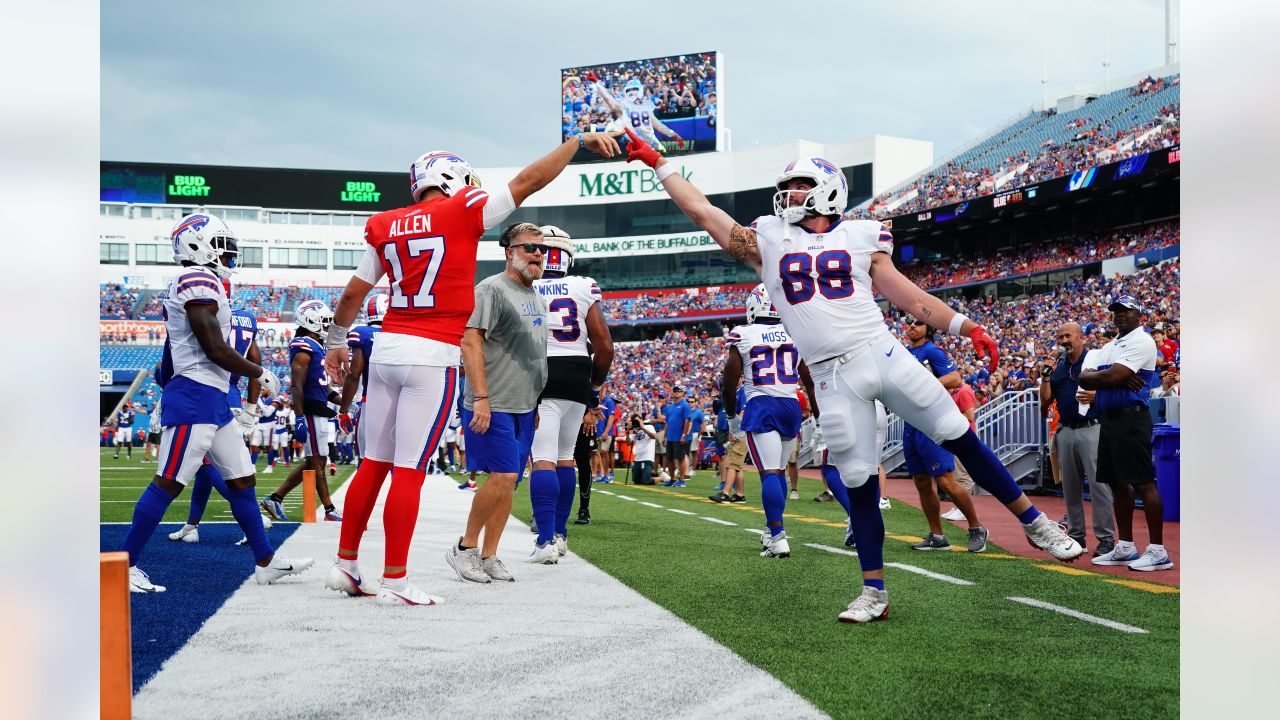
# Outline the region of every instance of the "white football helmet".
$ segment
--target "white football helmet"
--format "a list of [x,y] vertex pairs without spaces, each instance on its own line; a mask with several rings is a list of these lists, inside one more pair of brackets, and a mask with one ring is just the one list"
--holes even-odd
[[321,335],[326,334],[333,319],[333,312],[322,300],[312,299],[299,303],[295,310],[295,319],[298,325],[316,334]]
[[639,102],[644,93],[644,86],[638,78],[633,78],[624,85],[624,97],[630,102]]
[[389,308],[390,300],[389,296],[380,293],[369,297],[366,304],[367,324],[381,324]]
[[[237,271],[238,245],[236,237],[220,218],[208,213],[192,213],[181,218],[171,232],[174,261],[180,264],[185,261],[213,269],[220,278],[228,279]],[[224,265],[221,258],[225,254],[231,254],[231,265]]]
[[544,272],[557,273],[561,275],[567,274],[573,263],[574,245],[570,237],[564,230],[552,225],[547,225],[539,228],[542,235],[542,243],[548,247],[544,260]]
[[[789,164],[775,182],[776,192],[773,199],[774,214],[788,223],[795,224],[810,215],[842,215],[848,203],[848,186],[843,170],[823,158],[809,156],[801,158]],[[790,192],[784,189],[785,183],[796,178],[806,178],[815,182],[815,187],[809,190],[801,205],[789,205]]]
[[459,156],[447,151],[430,151],[420,156],[411,166],[410,176],[411,192],[415,201],[419,200],[421,194],[430,188],[438,188],[447,196],[452,196],[467,186],[480,187],[480,182],[469,164]]
[[746,317],[749,325],[763,319],[780,320],[780,316],[771,299],[764,284],[758,284],[750,293],[746,302]]

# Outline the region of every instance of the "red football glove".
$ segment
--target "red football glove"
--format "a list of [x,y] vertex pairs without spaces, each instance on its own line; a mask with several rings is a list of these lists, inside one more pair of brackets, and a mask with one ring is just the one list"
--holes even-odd
[[683,150],[686,146],[686,140],[681,136],[677,133],[673,138],[677,146],[677,148]]
[[634,131],[629,127],[624,129],[629,140],[627,147],[627,161],[639,160],[651,168],[655,168],[656,164],[662,159],[661,155],[654,149],[636,135]]
[[338,422],[340,430],[344,433],[349,433],[353,432],[353,423],[351,417],[348,413],[341,413],[338,417]]
[[585,73],[584,77],[589,81],[593,83],[600,81],[598,77],[594,72],[589,70]]
[[995,342],[981,325],[977,325],[969,334],[976,354],[979,359],[987,359],[989,372],[993,373],[997,370],[999,357],[998,349]]

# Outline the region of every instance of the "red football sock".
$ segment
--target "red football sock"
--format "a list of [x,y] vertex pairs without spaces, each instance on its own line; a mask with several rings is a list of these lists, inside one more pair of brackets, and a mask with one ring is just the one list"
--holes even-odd
[[[386,537],[385,567],[394,568],[406,566],[410,543],[416,523],[421,495],[421,488],[425,478],[425,471],[397,466],[392,469],[392,483],[384,509],[384,522]],[[389,575],[384,572],[384,577],[403,577],[405,572],[401,571]]]
[[356,559],[357,551],[381,487],[392,465],[388,462],[364,459],[351,481],[344,502],[344,513],[340,534],[339,557],[349,560]]

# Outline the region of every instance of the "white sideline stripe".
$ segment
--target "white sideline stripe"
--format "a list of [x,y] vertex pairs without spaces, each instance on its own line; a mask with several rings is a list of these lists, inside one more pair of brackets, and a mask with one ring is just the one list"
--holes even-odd
[[668,511],[684,515],[692,516],[696,515],[696,513],[674,508],[668,508],[667,507]]
[[813,543],[804,543],[805,546],[835,554],[857,557],[857,553],[849,550]]
[[636,499],[632,497],[620,494],[614,494],[619,499],[630,501],[636,501]]
[[645,501],[639,501],[639,504],[644,506],[661,509],[663,508],[663,506],[653,503]]
[[924,569],[916,566],[893,562],[886,562],[884,566],[892,567],[910,572],[934,579],[960,586],[967,586],[974,585],[974,582],[930,571]]
[[1006,599],[1017,603],[1049,610],[1075,618],[1100,625],[1123,632],[1137,634],[1148,634],[1148,630],[1091,615],[1068,608],[1032,598],[1020,597],[1007,597]]
[[744,531],[755,534],[763,533],[765,530],[757,528],[742,528]]
[[601,489],[598,489],[594,491],[597,492],[608,495],[616,495],[613,492]]
[[703,516],[699,516],[700,519],[722,525],[729,526],[737,526],[737,523],[732,522],[711,517]]

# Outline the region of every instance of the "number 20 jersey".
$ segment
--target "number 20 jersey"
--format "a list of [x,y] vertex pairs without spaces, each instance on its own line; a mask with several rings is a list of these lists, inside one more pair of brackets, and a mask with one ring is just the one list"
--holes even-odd
[[591,306],[600,301],[602,296],[599,286],[591,277],[568,275],[562,277],[534,280],[533,287],[547,303],[548,357],[588,355],[586,319]]
[[760,396],[768,396],[795,400],[799,383],[798,368],[800,360],[791,338],[783,324],[750,324],[733,328],[725,338],[736,348],[742,357],[747,401]]
[[801,355],[810,365],[842,355],[886,332],[884,315],[874,301],[870,271],[872,255],[877,252],[892,253],[892,235],[882,223],[872,220],[847,220],[838,222],[823,233],[813,233],[798,225],[789,228],[791,243],[784,243],[785,222],[775,216],[761,216],[750,226],[756,231],[762,264],[761,275],[772,300]]

